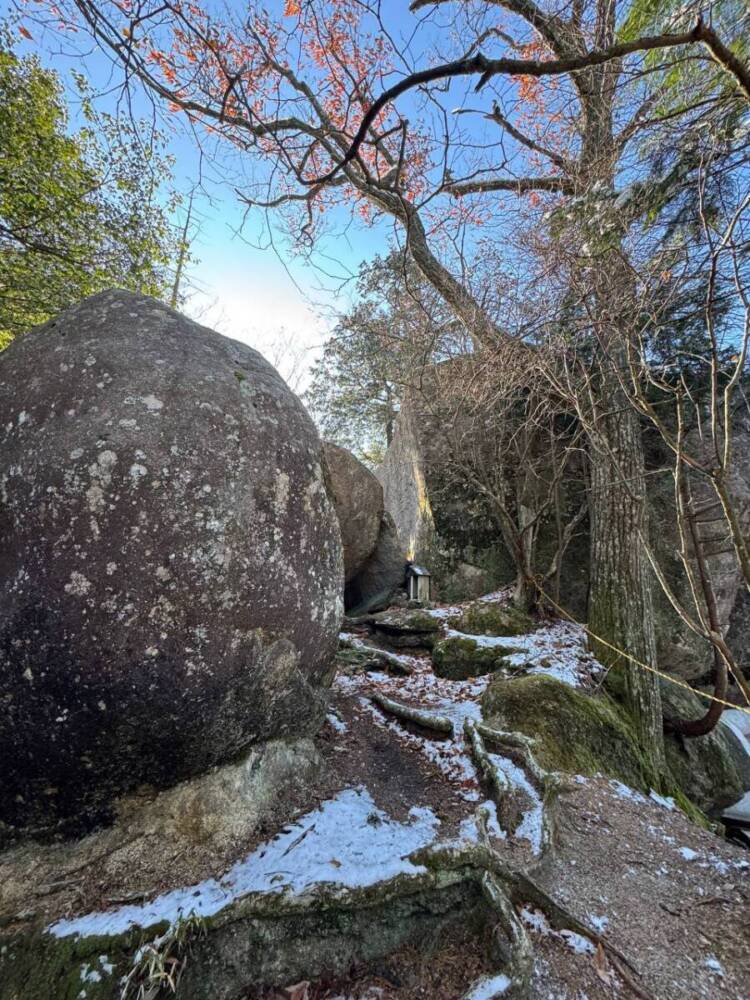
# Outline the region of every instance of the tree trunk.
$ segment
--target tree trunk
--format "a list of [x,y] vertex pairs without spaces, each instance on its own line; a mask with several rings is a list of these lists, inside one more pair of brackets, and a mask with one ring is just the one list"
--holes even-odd
[[642,438],[638,416],[628,404],[614,374],[604,377],[600,398],[608,400],[608,413],[599,418],[591,436],[591,571],[588,618],[591,630],[611,645],[594,640],[592,645],[595,655],[604,664],[622,670],[625,681],[626,699],[642,749],[648,754],[657,773],[665,774],[661,697],[657,676],[628,660],[615,650],[621,651],[650,666],[656,662],[656,647],[649,566],[639,539],[639,530],[648,531]]

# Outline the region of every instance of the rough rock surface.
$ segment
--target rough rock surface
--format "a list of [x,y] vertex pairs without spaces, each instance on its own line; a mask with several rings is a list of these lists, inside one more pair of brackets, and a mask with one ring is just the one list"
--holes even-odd
[[406,550],[407,558],[420,562],[424,560],[434,543],[435,527],[427,487],[423,444],[419,430],[419,418],[415,407],[405,402],[397,419],[393,438],[380,467],[375,472],[383,488],[385,508],[392,517]]
[[345,591],[345,605],[354,614],[361,614],[387,608],[397,590],[405,584],[406,555],[393,518],[386,511],[382,518],[376,545],[374,550],[359,572],[348,584]]
[[374,632],[382,642],[397,649],[404,648],[430,648],[439,635],[440,627],[439,621],[424,610],[405,609],[385,612],[372,617],[371,626]]
[[[733,733],[726,726],[718,725],[712,732],[704,736],[684,740],[669,734],[665,740],[667,762],[678,784],[702,810],[718,815],[723,808],[740,800],[747,785],[742,775],[750,763]],[[686,719],[700,718],[704,713],[706,703],[691,691],[662,680],[660,684],[663,704],[666,714]]]
[[461,613],[449,619],[449,625],[460,632],[471,635],[498,636],[507,636],[520,635],[533,631],[534,623],[530,617],[521,611],[511,606],[502,606],[489,602],[477,602],[462,609]]
[[324,445],[324,453],[330,475],[330,484],[334,503],[340,526],[344,553],[345,578],[347,583],[357,574],[376,547],[384,510],[383,493],[382,487],[374,475],[348,450],[327,441]]
[[342,608],[343,570],[339,529],[322,472],[319,438],[304,408],[258,352],[196,324],[154,300],[127,292],[109,291],[90,298],[13,343],[0,360],[0,491],[3,546],[0,563],[0,753],[3,764],[0,821],[33,829],[45,820],[104,819],[112,796],[143,783],[166,787],[270,738],[304,734],[317,726],[324,712],[319,690],[328,684]]

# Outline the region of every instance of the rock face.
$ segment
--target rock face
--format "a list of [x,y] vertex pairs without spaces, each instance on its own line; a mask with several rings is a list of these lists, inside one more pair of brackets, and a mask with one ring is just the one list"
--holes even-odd
[[374,475],[348,450],[327,441],[324,446],[324,452],[328,467],[333,498],[340,526],[344,555],[345,578],[348,583],[361,569],[376,547],[384,510],[382,487]]
[[392,517],[399,535],[405,547],[407,558],[419,562],[426,561],[434,543],[435,526],[427,487],[426,472],[425,446],[419,428],[419,414],[415,404],[405,401],[397,418],[393,437],[382,464],[377,470],[377,476],[383,487],[385,508]]
[[0,359],[0,515],[3,541],[0,565],[0,758],[3,762],[0,821],[33,829],[52,817],[64,828],[105,818],[113,797],[144,782],[162,788],[236,755],[263,740],[307,733],[320,723],[342,609],[343,565],[338,522],[325,485],[319,438],[305,410],[271,366],[255,351],[194,323],[151,298],[111,290],[91,298],[13,343]]
[[[749,761],[742,746],[738,745],[736,738],[729,728],[720,724],[710,733],[704,736],[682,740],[672,735],[665,736],[665,748],[667,762],[678,784],[700,808],[707,812],[718,815],[724,808],[740,799],[748,785],[746,780]],[[704,715],[706,703],[690,690],[662,680],[660,684],[662,699],[667,714],[693,720]]]
[[374,550],[357,575],[348,583],[345,593],[345,601],[347,609],[351,609],[352,614],[363,614],[388,607],[395,593],[405,583],[406,556],[397,528],[391,515],[385,512],[382,518],[376,544]]

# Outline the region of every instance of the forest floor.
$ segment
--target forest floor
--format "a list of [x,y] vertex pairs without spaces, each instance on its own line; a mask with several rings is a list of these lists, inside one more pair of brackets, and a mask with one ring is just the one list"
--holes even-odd
[[[668,799],[646,795],[606,778],[577,776],[559,800],[555,852],[534,871],[537,882],[581,921],[603,935],[626,960],[614,968],[600,948],[578,934],[553,931],[543,914],[531,907],[521,910],[536,949],[531,994],[540,1000],[590,1000],[637,996],[665,1000],[726,997],[730,1000],[750,1000],[750,852],[692,824]],[[370,699],[377,691],[405,704],[459,718],[479,716],[478,700],[489,678],[458,682],[435,678],[428,654],[409,651],[401,655],[413,672],[406,678],[375,672],[337,677],[328,725],[322,735],[332,775],[345,784],[364,780],[378,805],[396,818],[404,818],[413,806],[429,807],[441,820],[441,836],[459,836],[483,794],[472,763],[465,751],[459,725],[454,739],[432,734],[384,714]],[[487,976],[472,995],[481,1000],[492,996],[492,972],[484,965],[478,941],[457,939],[436,944],[436,951],[405,949],[372,967],[357,969],[346,979],[295,984],[291,991],[259,990],[248,996],[273,998],[294,995],[294,1000],[454,1000],[466,996],[468,983]],[[580,631],[559,621],[535,633],[535,643],[550,653],[550,672],[587,689],[600,683],[598,664],[587,652]],[[515,832],[492,841],[495,851],[534,864],[535,802],[529,801],[529,810]]]

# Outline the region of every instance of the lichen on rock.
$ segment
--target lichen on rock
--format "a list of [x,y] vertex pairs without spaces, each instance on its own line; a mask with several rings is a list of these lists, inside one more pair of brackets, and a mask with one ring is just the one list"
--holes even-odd
[[0,584],[0,750],[4,770],[0,799],[0,822],[40,832],[58,827],[63,832],[107,818],[114,797],[143,782],[163,788],[237,755],[259,741],[313,731],[322,721],[342,610],[343,568],[338,522],[324,482],[320,440],[308,414],[277,373],[257,352],[191,321],[153,299],[121,290],[95,295],[14,342],[4,353],[0,377],[0,482],[3,493],[3,556]]

